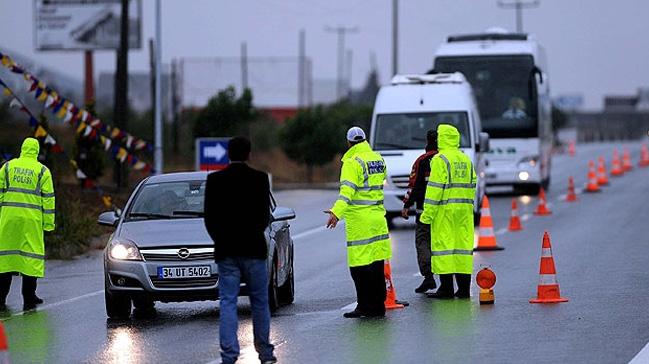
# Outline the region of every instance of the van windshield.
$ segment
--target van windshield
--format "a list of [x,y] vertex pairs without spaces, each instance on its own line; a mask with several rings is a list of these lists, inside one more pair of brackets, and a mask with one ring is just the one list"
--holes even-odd
[[438,124],[449,124],[455,126],[458,130],[460,134],[460,147],[467,148],[471,147],[470,136],[470,131],[468,121],[468,116],[466,112],[440,112],[436,113],[406,113],[384,114],[377,115],[373,143],[374,149],[378,151],[385,150],[422,149],[426,146],[426,135],[429,129],[437,129]]

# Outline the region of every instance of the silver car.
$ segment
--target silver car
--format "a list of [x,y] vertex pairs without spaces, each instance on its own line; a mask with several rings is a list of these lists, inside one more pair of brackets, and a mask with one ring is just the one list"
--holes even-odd
[[[137,309],[148,310],[153,308],[155,301],[168,302],[218,300],[218,270],[213,256],[214,248],[213,243],[204,226],[203,215],[207,172],[187,172],[166,174],[148,177],[135,188],[123,211],[111,211],[100,214],[98,224],[116,227],[104,251],[105,297],[106,311],[109,318],[129,318],[133,306]],[[288,222],[296,216],[292,209],[277,206],[271,194],[271,207],[272,219],[265,233],[268,246],[269,297],[270,307],[273,311],[281,305],[293,303],[294,297],[293,245]],[[246,294],[245,282],[241,284],[241,296]]]

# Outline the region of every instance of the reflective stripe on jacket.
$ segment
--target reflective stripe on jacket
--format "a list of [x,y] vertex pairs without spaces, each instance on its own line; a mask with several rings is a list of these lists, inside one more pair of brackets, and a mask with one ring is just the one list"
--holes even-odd
[[350,267],[369,265],[373,262],[391,258],[391,247],[385,215],[383,185],[386,175],[386,167],[383,158],[372,150],[366,141],[353,146],[344,154],[340,180],[340,192],[337,200],[331,210],[339,219],[345,219],[345,224],[348,255],[348,263]]
[[23,143],[20,157],[4,164],[0,170],[0,273],[11,272],[18,272],[28,276],[43,277],[45,257],[43,231],[52,231],[55,227],[55,199],[52,178],[49,170],[38,161],[39,145],[37,139],[27,138]]
[[477,177],[470,159],[459,150],[459,133],[455,127],[441,123],[438,128],[438,139],[439,153],[431,159],[431,172],[426,190],[424,205],[424,211],[421,217],[422,222],[431,225],[432,272],[439,274],[462,273],[471,275],[473,267],[474,225],[473,214],[473,203],[475,196]]

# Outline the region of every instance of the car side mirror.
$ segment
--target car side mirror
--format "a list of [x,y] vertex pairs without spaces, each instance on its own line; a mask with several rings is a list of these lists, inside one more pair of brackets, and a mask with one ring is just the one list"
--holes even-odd
[[116,211],[106,211],[108,212],[101,213],[98,218],[97,223],[100,225],[114,227],[116,226],[119,220],[119,213]]
[[478,151],[481,152],[485,153],[489,151],[490,147],[490,141],[489,134],[485,132],[480,132],[479,135]]
[[285,207],[277,207],[272,213],[273,222],[274,221],[284,221],[294,219],[296,216],[295,212],[293,209]]

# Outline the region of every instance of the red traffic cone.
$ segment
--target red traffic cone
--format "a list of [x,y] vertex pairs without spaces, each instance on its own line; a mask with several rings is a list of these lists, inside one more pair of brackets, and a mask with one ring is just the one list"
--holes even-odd
[[640,167],[645,167],[649,166],[649,149],[648,149],[646,144],[642,144],[641,151],[641,158],[639,164]]
[[392,309],[403,308],[408,305],[407,302],[401,302],[396,299],[396,290],[394,287],[391,277],[391,269],[389,260],[386,259],[384,265],[384,273],[386,288],[386,299],[384,303],[386,309]]
[[560,288],[556,278],[556,272],[549,235],[546,230],[543,237],[542,248],[542,253],[540,263],[540,279],[537,288],[537,297],[528,301],[531,303],[555,303],[566,302],[569,300],[560,296]]
[[604,157],[600,156],[598,160],[598,170],[597,175],[598,173],[597,181],[598,185],[603,186],[607,185],[609,184],[609,180],[607,175]]
[[619,157],[618,150],[614,148],[613,155],[612,165],[611,174],[614,176],[620,176],[624,174],[624,170],[622,168],[621,163]]
[[568,188],[568,192],[566,196],[566,201],[569,202],[573,202],[577,201],[577,196],[575,192],[574,181],[572,176],[570,176],[569,179]]
[[594,163],[591,159],[589,162],[588,183],[584,191],[587,192],[600,192],[600,190],[597,179],[595,174],[595,170]]
[[568,150],[570,157],[575,156],[576,152],[575,140],[571,140],[569,144]]
[[521,223],[519,216],[518,211],[517,203],[515,198],[513,198],[512,201],[512,207],[509,226],[508,229],[510,231],[519,231],[523,229]]
[[493,228],[493,223],[490,210],[490,206],[489,201],[487,196],[485,195],[483,199],[481,210],[481,215],[479,227],[479,234],[478,245],[474,249],[475,251],[498,250],[503,250],[504,248],[497,245],[495,234]]
[[624,148],[622,163],[622,168],[624,172],[632,171],[633,167],[631,160],[630,154],[627,148]]
[[543,187],[540,188],[539,197],[539,203],[534,213],[535,215],[546,216],[544,215],[549,215],[551,214],[551,210],[547,207],[547,203],[545,191]]

